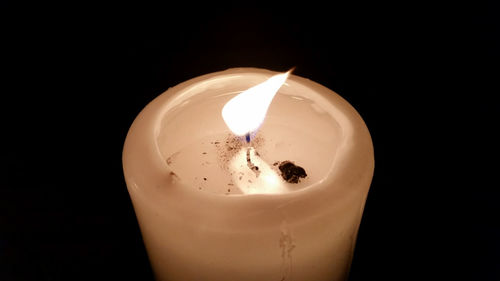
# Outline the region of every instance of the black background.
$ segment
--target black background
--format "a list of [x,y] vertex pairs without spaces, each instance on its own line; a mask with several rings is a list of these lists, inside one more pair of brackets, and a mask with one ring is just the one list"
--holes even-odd
[[339,93],[355,107],[364,119],[373,137],[376,167],[359,234],[349,280],[469,279],[476,280],[500,280],[500,239],[497,172],[498,160],[497,116],[500,111],[495,99],[499,92],[499,10],[491,4],[382,3],[320,4],[308,1],[304,3],[250,3],[221,5],[190,3],[158,6],[133,4],[55,4],[1,3],[2,81],[2,173],[0,192],[0,280],[154,280],[123,177],[121,162],[121,151],[128,128],[145,105],[168,88],[196,76],[233,67],[249,66],[284,71],[296,66],[295,74],[312,79]]

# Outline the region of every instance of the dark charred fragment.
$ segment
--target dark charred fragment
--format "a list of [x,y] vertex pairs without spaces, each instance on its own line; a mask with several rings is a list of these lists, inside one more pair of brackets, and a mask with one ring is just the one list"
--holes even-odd
[[298,183],[300,180],[300,178],[305,178],[307,175],[305,171],[302,167],[295,165],[293,162],[289,161],[284,161],[280,163],[279,168],[281,172],[283,179],[289,183]]

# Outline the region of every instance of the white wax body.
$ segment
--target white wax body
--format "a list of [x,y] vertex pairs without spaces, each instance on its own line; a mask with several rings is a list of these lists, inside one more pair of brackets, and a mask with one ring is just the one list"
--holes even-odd
[[279,91],[257,136],[263,140],[259,153],[262,161],[270,165],[275,161],[292,160],[306,169],[309,176],[296,185],[281,182],[275,191],[258,192],[260,183],[249,186],[236,182],[231,170],[218,162],[221,150],[213,147],[214,142],[223,142],[229,131],[224,124],[220,113],[224,103],[236,94],[264,81],[276,73],[265,70],[249,68],[237,68],[203,76],[190,80],[168,90],[148,105],[135,120],[126,139],[123,155],[124,174],[154,272],[157,280],[189,281],[217,281],[286,280],[301,281],[344,280],[348,273],[357,233],[374,168],[373,148],[368,129],[355,109],[334,92],[312,81],[292,75]]

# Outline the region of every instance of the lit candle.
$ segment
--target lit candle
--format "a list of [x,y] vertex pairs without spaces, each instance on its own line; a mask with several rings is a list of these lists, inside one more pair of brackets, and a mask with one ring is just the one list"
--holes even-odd
[[123,155],[124,174],[154,272],[157,280],[202,280],[207,281],[284,280],[305,281],[344,280],[348,273],[357,233],[374,168],[373,147],[369,132],[359,114],[343,99],[332,91],[314,82],[288,73],[280,74],[265,70],[249,68],[238,68],[197,77],[167,90],[144,109],[132,124],[125,143]]

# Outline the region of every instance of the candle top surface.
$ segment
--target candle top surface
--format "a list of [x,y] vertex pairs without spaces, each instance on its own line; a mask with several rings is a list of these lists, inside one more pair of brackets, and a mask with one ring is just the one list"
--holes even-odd
[[[147,142],[155,160],[149,164],[152,168],[151,172],[168,177],[180,189],[202,194],[224,195],[223,197],[237,197],[251,195],[283,195],[304,192],[334,184],[335,178],[348,166],[356,165],[349,161],[350,154],[366,154],[366,162],[373,162],[373,150],[370,136],[362,119],[348,103],[334,92],[310,80],[293,75],[281,87],[270,105],[262,125],[249,143],[229,131],[220,113],[224,105],[236,95],[268,79],[277,73],[265,70],[248,68],[232,69],[195,78],[170,89],[155,100],[141,113],[138,123],[149,122],[136,131],[143,131],[143,138],[139,142]],[[296,183],[286,182],[278,164],[290,162],[304,169],[307,176],[298,178]],[[149,141],[144,135],[149,131],[152,137]],[[253,166],[259,167],[258,174]],[[353,152],[358,147],[359,151]]]

